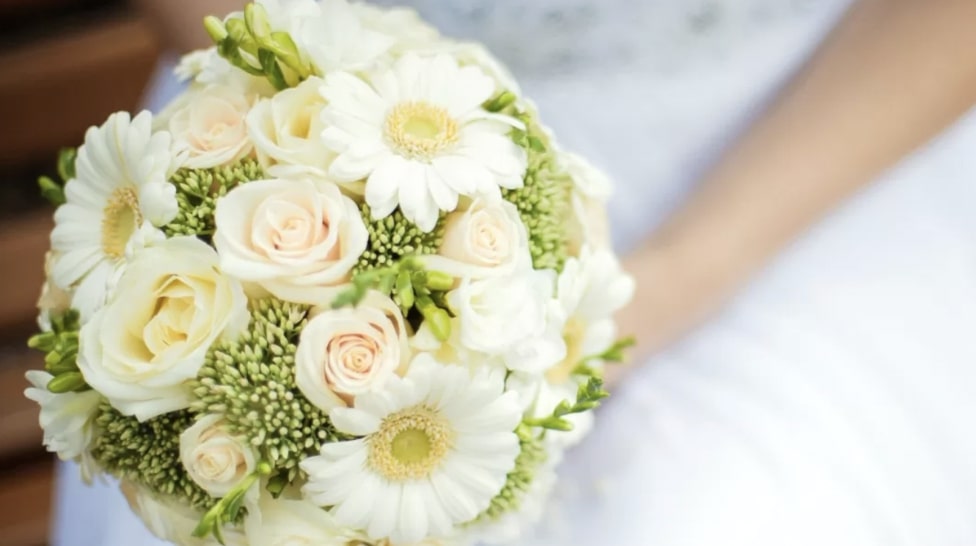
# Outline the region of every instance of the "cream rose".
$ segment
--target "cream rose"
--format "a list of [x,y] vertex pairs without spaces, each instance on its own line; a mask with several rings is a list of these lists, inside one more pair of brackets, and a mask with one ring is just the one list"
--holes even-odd
[[121,412],[143,420],[189,406],[190,394],[185,382],[195,377],[209,348],[219,337],[235,335],[246,327],[248,319],[245,296],[241,285],[217,269],[218,256],[207,244],[193,237],[177,237],[147,248],[136,254],[119,281],[114,297],[82,327],[79,340],[80,348],[78,365],[88,384],[105,396]]
[[250,153],[252,146],[248,137],[245,119],[252,104],[246,94],[236,88],[222,85],[208,85],[188,92],[165,111],[161,117],[168,119],[167,128],[173,136],[175,148],[187,154],[183,166],[190,168],[211,168],[238,160]]
[[52,315],[58,315],[68,310],[71,306],[72,297],[71,293],[57,286],[51,279],[51,272],[53,264],[57,259],[57,255],[52,251],[48,251],[45,256],[44,270],[46,279],[42,287],[37,303],[38,315],[37,322],[42,331],[47,332],[52,329],[51,320]]
[[248,132],[263,166],[276,176],[291,175],[301,173],[324,177],[328,167],[335,155],[322,141],[321,136],[324,126],[319,115],[326,102],[319,92],[323,82],[320,78],[310,77],[295,87],[280,91],[271,98],[260,100],[252,109],[246,119]]
[[607,201],[612,193],[612,184],[606,175],[580,156],[562,151],[557,157],[560,167],[569,174],[574,186],[571,198],[572,216],[569,226],[570,254],[577,257],[584,245],[597,250],[608,249],[611,245],[611,238],[607,213]]
[[296,355],[296,382],[300,390],[314,405],[326,411],[336,407],[348,406],[357,395],[381,388],[386,380],[397,372],[409,359],[406,325],[398,307],[390,298],[377,292],[370,292],[362,303],[354,308],[330,309],[326,308],[311,318],[302,332]]
[[273,179],[242,184],[218,201],[215,215],[216,229],[214,241],[223,271],[240,279],[257,283],[275,296],[288,301],[315,304],[329,301],[339,285],[348,281],[352,269],[367,245],[368,233],[357,206],[332,183],[318,180],[287,180]]
[[425,263],[429,269],[444,272],[456,277],[476,279],[509,274],[518,266],[528,264],[532,258],[529,253],[527,232],[514,205],[506,201],[491,202],[476,200],[469,205],[466,210],[454,212],[446,216],[443,242],[437,255],[425,257]]
[[209,494],[218,498],[226,495],[239,483],[254,471],[256,463],[254,451],[245,438],[230,433],[222,416],[214,414],[204,416],[180,435],[180,459],[190,478]]

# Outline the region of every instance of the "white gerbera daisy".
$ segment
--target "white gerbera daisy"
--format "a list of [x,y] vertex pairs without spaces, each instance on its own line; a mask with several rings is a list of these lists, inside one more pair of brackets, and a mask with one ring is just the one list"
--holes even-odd
[[352,441],[324,444],[320,455],[306,460],[301,465],[310,477],[303,491],[307,499],[321,506],[331,506],[338,523],[365,530],[370,538],[410,543],[429,537],[447,536],[457,524],[471,521],[489,506],[491,500],[501,491],[520,451],[515,429],[522,417],[516,394],[504,392],[504,374],[484,368],[474,373],[460,366],[443,366],[425,353],[414,358],[406,377],[392,379],[381,392],[359,395],[353,408],[337,408],[330,413],[334,425],[342,432],[361,437]]
[[349,72],[335,72],[327,75],[321,91],[329,104],[320,114],[327,127],[323,132],[324,143],[339,154],[330,167],[330,173],[340,182],[349,183],[366,179],[365,198],[376,220],[389,215],[399,205],[405,216],[427,232],[435,226],[439,210],[452,211],[457,207],[459,195],[499,195],[499,188],[517,188],[522,186],[526,167],[526,153],[509,138],[509,130],[521,123],[511,117],[487,112],[481,106],[496,90],[495,81],[477,66],[461,67],[452,56],[440,55],[423,58],[407,53],[391,69],[381,72],[367,83]]
[[114,113],[102,126],[89,129],[79,150],[76,162],[76,176],[65,185],[66,202],[55,212],[55,226],[51,235],[52,249],[59,258],[52,264],[51,276],[55,285],[63,289],[76,287],[72,304],[86,318],[106,301],[110,281],[115,279],[127,253],[159,233],[152,227],[165,225],[176,216],[178,209],[174,187],[167,179],[176,166],[171,147],[170,133],[163,131],[153,133],[151,113],[144,111],[131,120],[127,112]]

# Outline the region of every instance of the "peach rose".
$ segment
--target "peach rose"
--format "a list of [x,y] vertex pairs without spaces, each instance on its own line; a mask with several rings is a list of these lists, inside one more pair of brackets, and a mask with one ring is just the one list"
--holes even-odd
[[302,332],[296,355],[296,382],[303,394],[316,406],[326,411],[336,407],[348,406],[357,395],[380,388],[387,379],[396,373],[409,358],[406,327],[399,308],[390,298],[377,292],[370,292],[365,300],[355,308],[325,309],[312,317]]
[[368,233],[356,204],[341,193],[337,185],[324,181],[270,179],[240,185],[218,201],[215,215],[216,229],[214,243],[220,257],[222,269],[228,274],[245,281],[255,282],[275,296],[287,301],[314,304],[330,301],[338,286],[348,281],[352,269],[367,245]]
[[250,153],[252,146],[248,136],[245,120],[252,103],[245,94],[235,88],[219,85],[209,85],[196,90],[190,91],[175,103],[164,115],[168,119],[167,128],[173,136],[176,147],[188,154],[183,166],[190,168],[211,168],[238,160]]
[[428,268],[446,273],[456,277],[476,279],[509,274],[518,266],[528,264],[531,259],[528,249],[527,231],[514,205],[506,201],[491,202],[476,200],[469,205],[466,210],[453,212],[445,220],[443,243],[437,255],[426,257],[425,262]]
[[203,417],[180,435],[180,458],[190,478],[213,497],[223,497],[255,470],[256,457],[253,449],[245,438],[230,434],[221,415],[211,414]]

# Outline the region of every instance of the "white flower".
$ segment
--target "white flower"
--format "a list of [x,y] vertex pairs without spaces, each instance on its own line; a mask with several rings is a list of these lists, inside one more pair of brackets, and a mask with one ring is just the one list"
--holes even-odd
[[71,306],[71,296],[70,292],[56,286],[52,281],[50,277],[52,264],[56,262],[56,256],[52,251],[48,251],[45,256],[45,262],[44,266],[45,276],[45,281],[42,286],[41,293],[37,302],[37,307],[39,312],[37,322],[42,331],[47,332],[51,330],[51,316],[60,314],[68,310]]
[[378,32],[384,35],[392,37],[395,41],[390,48],[390,52],[397,54],[427,46],[438,40],[440,35],[437,29],[423,20],[414,9],[401,7],[381,7],[365,3],[357,2],[350,4],[358,16],[364,27]]
[[[217,540],[211,537],[197,538],[193,536],[193,532],[204,514],[174,502],[166,502],[157,498],[150,492],[127,481],[123,481],[120,487],[131,509],[143,522],[151,533],[160,539],[182,546],[218,546]],[[250,544],[239,530],[225,527],[222,531],[225,546],[253,546],[254,542]]]
[[88,130],[76,160],[76,176],[65,185],[66,203],[57,208],[51,242],[57,258],[51,269],[51,279],[60,289],[75,289],[72,305],[86,318],[103,304],[107,297],[110,282],[124,263],[127,251],[142,240],[135,236],[143,228],[165,225],[176,216],[178,209],[174,186],[168,182],[168,177],[177,167],[171,151],[171,138],[168,132],[151,133],[152,117],[147,111],[130,120],[129,113],[121,112],[111,115],[103,126]]
[[522,418],[515,394],[503,393],[504,374],[484,368],[474,373],[463,367],[441,365],[423,353],[414,359],[405,378],[392,378],[383,391],[359,396],[353,408],[334,408],[329,417],[341,432],[364,438],[324,445],[319,456],[308,458],[300,465],[310,478],[303,490],[307,499],[321,506],[333,506],[333,514],[341,524],[364,529],[373,540],[388,538],[393,542],[411,542],[449,535],[456,525],[470,521],[485,509],[502,488],[518,454],[519,440],[513,431]]
[[350,73],[336,72],[327,75],[321,91],[328,104],[321,114],[327,127],[323,133],[324,142],[339,154],[330,167],[330,173],[340,182],[354,182],[366,178],[365,197],[375,219],[386,217],[399,206],[407,218],[427,232],[434,228],[439,210],[452,211],[457,207],[459,196],[481,195],[497,198],[501,188],[522,187],[526,164],[526,153],[509,138],[510,128],[521,124],[510,117],[489,113],[480,106],[494,93],[494,81],[477,67],[459,67],[457,61],[445,54],[423,59],[408,53],[390,69],[379,73],[367,83]]
[[429,269],[443,272],[459,278],[475,279],[512,273],[518,267],[527,264],[531,259],[528,247],[528,234],[515,206],[508,201],[488,201],[483,199],[474,201],[463,210],[448,214],[445,219],[443,241],[437,255],[425,257],[425,264]]
[[445,53],[457,59],[462,66],[477,66],[493,79],[496,85],[494,92],[506,90],[517,95],[521,95],[520,86],[506,66],[493,55],[483,44],[476,42],[460,42],[441,40],[430,49],[430,53]]
[[175,74],[180,81],[189,82],[198,85],[220,84],[237,90],[247,95],[272,96],[276,91],[266,78],[253,76],[233,65],[219,54],[216,47],[205,48],[183,55],[174,70]]
[[166,120],[167,128],[173,137],[175,147],[187,154],[183,166],[189,168],[212,168],[238,160],[249,154],[252,148],[244,121],[251,107],[251,99],[240,90],[226,85],[212,84],[190,90],[168,106],[160,116]]
[[239,483],[254,472],[256,461],[255,453],[247,439],[230,433],[222,416],[215,414],[209,414],[199,419],[180,435],[180,459],[190,478],[213,497],[224,497]]
[[319,114],[326,104],[319,91],[323,80],[313,77],[304,81],[297,86],[280,91],[272,97],[259,101],[247,116],[247,129],[262,164],[272,174],[279,176],[307,173],[323,178],[335,154],[322,143],[321,134],[324,128]]
[[390,49],[394,42],[393,38],[373,28],[364,27],[359,16],[346,0],[321,0],[318,4],[318,13],[313,16],[293,17],[294,27],[292,34],[298,48],[312,64],[318,74],[327,74],[334,71],[359,71],[368,69]]
[[367,245],[368,234],[357,205],[341,193],[337,185],[319,180],[286,180],[275,179],[252,182],[238,186],[218,201],[215,214],[216,230],[214,241],[223,271],[242,280],[255,282],[282,300],[314,304],[330,302],[338,287],[348,281],[352,269]]
[[584,245],[597,250],[604,250],[610,248],[611,242],[609,223],[607,215],[607,201],[612,193],[612,185],[608,177],[579,155],[560,151],[557,156],[559,167],[569,174],[574,184],[572,199],[573,218],[570,224],[570,255],[577,256]]
[[355,543],[356,533],[338,524],[329,512],[306,501],[289,499],[284,497],[274,499],[266,491],[262,491],[257,510],[249,514],[244,523],[247,540],[253,546],[297,546],[301,545],[332,546],[348,546]]
[[379,390],[409,359],[406,326],[398,306],[388,297],[377,292],[370,292],[360,305],[345,308],[313,310],[312,317],[302,331],[295,358],[297,387],[312,403],[325,411],[349,405],[355,397],[367,392]]
[[[507,389],[518,394],[520,402],[526,417],[535,418],[544,418],[552,415],[556,407],[562,402],[576,400],[578,388],[586,379],[571,375],[572,371],[580,362],[567,359],[549,370],[547,374],[516,372],[511,373],[506,382]],[[572,425],[571,431],[547,431],[544,442],[549,448],[560,452],[579,443],[592,430],[594,423],[594,412],[589,411],[562,416]]]
[[613,314],[627,304],[632,297],[635,287],[633,278],[622,270],[617,258],[609,249],[594,251],[584,246],[578,258],[572,258],[567,261],[557,283],[557,296],[565,324],[563,336],[568,346],[566,365],[549,371],[550,379],[555,383],[583,358],[601,353],[613,343],[616,330]]
[[559,334],[559,324],[553,320],[558,309],[553,300],[554,276],[552,271],[542,271],[525,268],[512,275],[473,280],[465,279],[446,298],[455,314],[460,343],[464,348],[502,358],[509,369],[527,371],[542,371],[565,357],[565,345]]
[[32,386],[25,390],[24,395],[40,405],[39,423],[43,431],[43,442],[49,452],[56,453],[61,460],[72,460],[80,462],[83,476],[87,482],[97,473],[97,467],[88,450],[94,435],[94,419],[101,397],[96,391],[91,390],[80,392],[54,393],[48,391],[47,386],[53,376],[45,371],[34,370],[26,372],[26,377]]
[[248,318],[245,295],[239,283],[223,274],[217,267],[217,254],[205,243],[193,237],[177,237],[145,249],[135,257],[120,280],[116,296],[81,328],[78,365],[87,382],[106,397],[119,412],[142,420],[189,406],[190,394],[184,383],[196,376],[208,349],[221,335],[232,336],[246,328]]

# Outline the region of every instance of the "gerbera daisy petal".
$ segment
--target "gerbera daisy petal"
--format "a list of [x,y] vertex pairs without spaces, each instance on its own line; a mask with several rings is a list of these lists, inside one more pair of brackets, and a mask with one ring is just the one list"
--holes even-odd
[[[341,472],[330,470],[337,462],[332,444],[324,446],[321,455],[301,465],[309,475],[304,489],[306,497],[317,503],[327,500],[334,503],[336,517],[346,524],[366,527],[374,540],[388,538],[395,542],[414,542],[433,536],[444,536],[455,526],[471,520],[487,507],[503,487],[519,453],[517,436],[511,424],[522,418],[519,405],[495,404],[493,400],[503,397],[503,383],[460,366],[446,366],[437,362],[427,353],[414,358],[404,378],[391,381],[383,388],[390,404],[377,429],[356,442],[366,450],[365,460],[359,467],[344,461]],[[512,414],[484,419],[487,428],[474,431],[458,425],[487,410]],[[467,393],[487,402],[480,407],[439,403],[451,397],[464,397]],[[363,403],[372,404],[372,394],[358,396],[356,410]],[[365,491],[350,490],[349,483],[362,485]]]
[[[473,66],[459,67],[457,60],[449,55],[420,56],[407,53],[390,68],[363,81],[350,74],[331,74],[321,91],[328,104],[322,114],[330,128],[323,133],[324,144],[338,154],[330,172],[348,182],[365,178],[366,199],[376,219],[389,215],[399,206],[405,216],[425,231],[433,229],[440,211],[450,211],[456,208],[460,196],[497,195],[500,187],[517,187],[525,173],[527,159],[524,151],[508,139],[507,132],[519,122],[502,114],[489,114],[481,106],[495,91],[494,80],[480,68]],[[372,150],[378,146],[387,153],[365,154],[360,150]],[[383,119],[367,117],[367,112],[384,112]],[[400,159],[397,163],[390,163],[390,156]],[[486,143],[485,149],[471,150]]]

